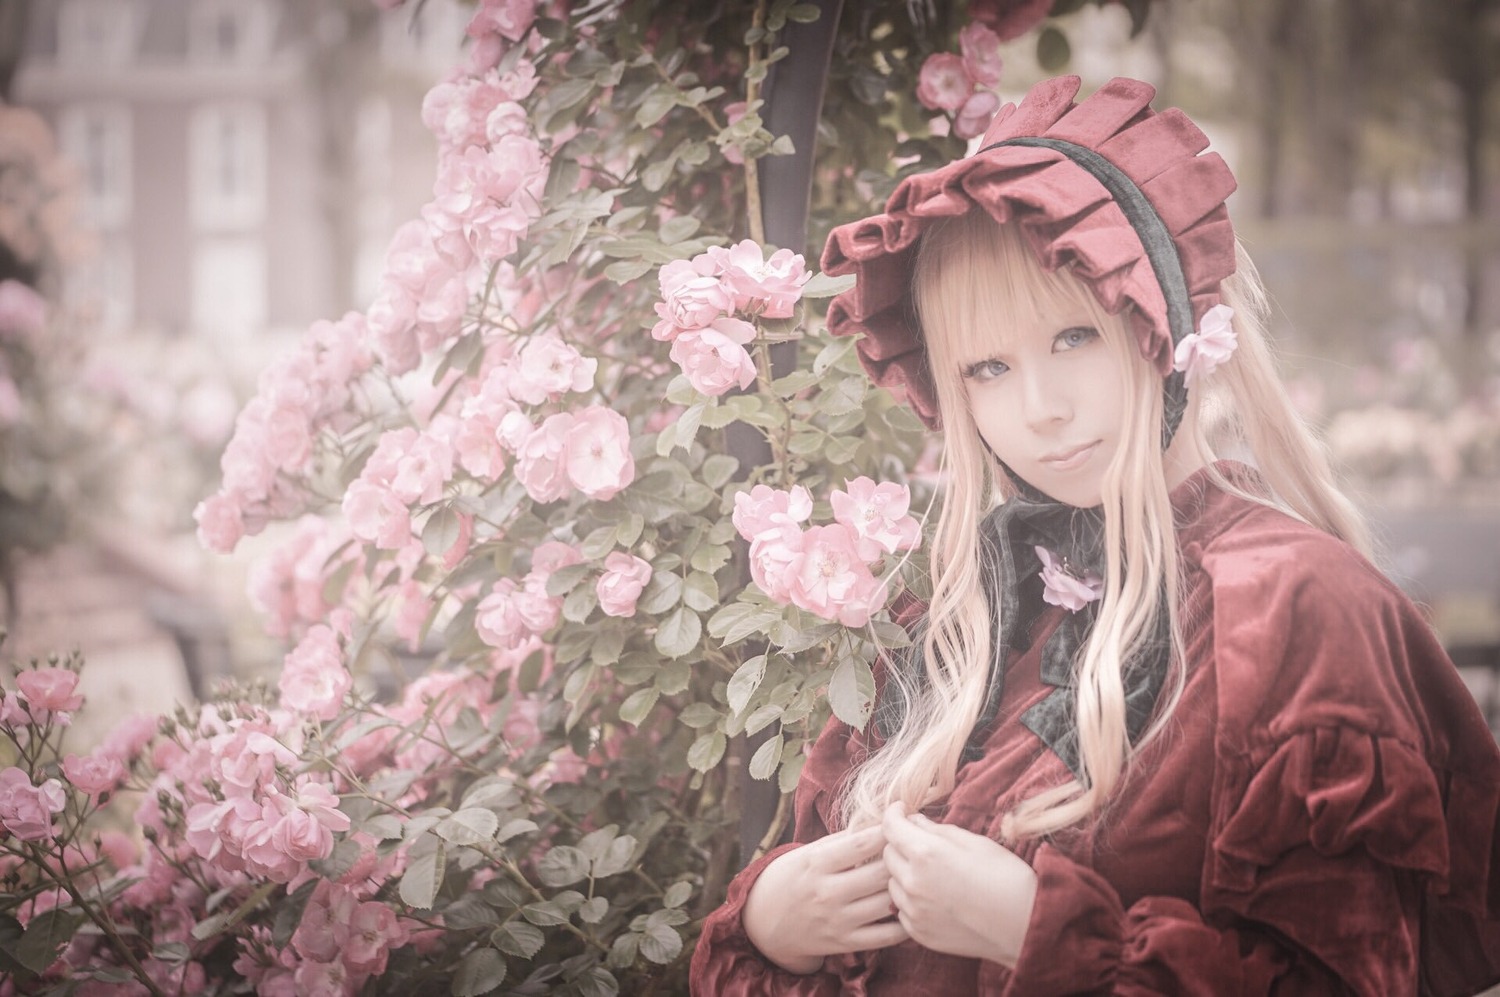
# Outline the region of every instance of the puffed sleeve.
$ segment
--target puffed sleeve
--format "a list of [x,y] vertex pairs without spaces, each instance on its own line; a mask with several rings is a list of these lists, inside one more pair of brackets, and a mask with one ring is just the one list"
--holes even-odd
[[1496,876],[1500,802],[1500,751],[1468,691],[1415,607],[1356,555],[1329,540],[1310,550],[1286,543],[1274,563],[1253,564],[1240,577],[1226,570],[1215,581],[1212,633],[1218,710],[1206,858],[1198,901],[1148,896],[1126,906],[1106,878],[1047,844],[1033,858],[1039,890],[1022,953],[1013,972],[987,962],[981,972],[981,993],[1015,995],[1078,993],[1357,994],[1471,994],[1500,980],[1500,876]]

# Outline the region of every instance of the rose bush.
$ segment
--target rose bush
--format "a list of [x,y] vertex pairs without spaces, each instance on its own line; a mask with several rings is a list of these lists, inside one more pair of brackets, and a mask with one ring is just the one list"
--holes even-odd
[[[885,608],[900,590],[923,591],[919,519],[930,495],[905,480],[924,452],[923,427],[893,396],[870,387],[850,343],[829,338],[818,303],[845,285],[812,272],[804,246],[767,246],[758,212],[760,163],[796,151],[764,127],[765,86],[792,26],[817,19],[819,7],[780,0],[724,6],[709,18],[685,4],[562,4],[485,0],[475,9],[465,61],[422,104],[441,153],[432,201],[394,235],[371,307],[312,327],[297,350],[265,370],[222,458],[222,487],[197,508],[201,540],[221,552],[274,525],[283,541],[251,577],[252,597],[289,648],[279,673],[149,726],[134,720],[89,756],[65,752],[77,662],[22,668],[6,687],[0,729],[12,763],[0,774],[1,994],[59,987],[78,993],[681,993],[696,927],[741,862],[742,773],[777,786],[781,802],[753,829],[765,849],[783,834],[805,751],[830,712],[861,726],[872,711],[876,651],[908,642]],[[957,139],[931,134],[912,100],[922,59],[960,39],[968,72],[994,85],[991,29],[910,21],[904,5],[872,5],[844,16],[829,82],[808,246],[912,167],[956,155]],[[140,794],[128,817],[141,839],[105,832],[122,791]]]

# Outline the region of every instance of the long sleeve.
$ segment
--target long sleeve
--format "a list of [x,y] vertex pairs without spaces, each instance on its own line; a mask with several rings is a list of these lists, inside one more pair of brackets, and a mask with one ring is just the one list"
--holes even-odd
[[[1417,993],[1416,952],[1420,907],[1416,885],[1363,856],[1352,855],[1333,861],[1309,848],[1282,857],[1277,869],[1256,884],[1255,906],[1281,923],[1279,928],[1247,921],[1223,910],[1207,916],[1181,898],[1146,897],[1126,908],[1107,880],[1045,845],[1034,860],[1040,884],[1025,947],[1013,972],[987,962],[981,972],[979,993],[996,995],[1111,994],[1403,994]],[[1329,916],[1332,902],[1340,912],[1360,911],[1366,923],[1355,927],[1345,916]],[[1312,879],[1323,884],[1308,891]]]

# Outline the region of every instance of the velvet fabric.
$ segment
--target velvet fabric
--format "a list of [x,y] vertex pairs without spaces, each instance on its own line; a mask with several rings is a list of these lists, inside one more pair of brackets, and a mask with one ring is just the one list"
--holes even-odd
[[1192,328],[1219,299],[1219,283],[1235,271],[1234,234],[1224,202],[1237,184],[1220,156],[1204,152],[1209,140],[1181,110],[1152,111],[1153,86],[1117,77],[1075,105],[1080,78],[1068,76],[1038,82],[1020,103],[1002,106],[974,155],[900,181],[880,214],[834,228],[824,249],[820,268],[828,275],[856,274],[857,284],[831,301],[826,322],[833,335],[862,335],[856,348],[871,379],[900,395],[929,427],[938,426],[939,414],[911,295],[911,275],[921,235],[932,223],[981,208],[1001,223],[1018,222],[1042,265],[1050,271],[1066,265],[1089,286],[1103,307],[1112,314],[1127,309],[1141,352],[1165,378],[1171,373],[1174,335],[1162,283],[1139,236],[1119,204],[1101,182],[1059,149],[1003,144],[1012,140],[1038,138],[1074,145],[1102,157],[1128,177],[1160,219],[1173,246],[1188,301]]
[[[706,920],[692,966],[692,991],[701,995],[1031,995],[1081,993],[1156,994],[1466,994],[1500,981],[1500,879],[1496,871],[1500,805],[1500,751],[1469,693],[1420,613],[1396,587],[1347,545],[1264,505],[1220,489],[1202,471],[1172,492],[1184,575],[1180,599],[1188,671],[1182,697],[1163,732],[1144,746],[1108,809],[1090,825],[1020,844],[1015,851],[1037,871],[1040,889],[1017,967],[939,954],[910,941],[882,951],[830,956],[821,972],[800,976],[780,970],[754,949],[740,922],[744,899],[774,852],[743,871],[730,887],[728,902]],[[1050,607],[1032,626],[1028,650],[1008,666],[998,717],[979,758],[962,765],[954,792],[928,816],[998,839],[1000,818],[1018,802],[1069,778],[1064,762],[1017,719],[1053,691],[1041,676],[1041,650],[1066,611]],[[812,749],[797,790],[795,844],[815,840],[834,826],[835,793],[854,761],[876,745],[865,735],[833,720]],[[1253,490],[1253,472],[1225,463],[1226,476]]]

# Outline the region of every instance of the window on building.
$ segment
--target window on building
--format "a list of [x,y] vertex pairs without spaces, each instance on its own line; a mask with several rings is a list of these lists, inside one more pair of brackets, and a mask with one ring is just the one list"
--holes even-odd
[[122,66],[132,62],[138,48],[143,20],[141,6],[134,0],[64,0],[58,12],[58,59],[64,64],[97,68]]
[[263,61],[269,53],[273,28],[273,9],[263,0],[193,0],[189,13],[189,54],[197,62],[221,64]]
[[84,103],[65,106],[59,113],[59,139],[63,152],[77,166],[82,180],[84,220],[94,227],[107,230],[122,227],[130,221],[132,207],[132,118],[129,106],[122,103]]
[[65,294],[71,308],[100,332],[113,334],[128,331],[135,320],[136,310],[133,256],[129,242],[125,237],[108,235],[100,240],[96,250],[67,268]]
[[266,328],[268,316],[268,261],[264,244],[256,239],[215,238],[202,240],[194,249],[191,299],[193,328],[215,341],[229,344],[246,342]]
[[203,105],[194,111],[190,127],[190,182],[192,218],[199,229],[253,228],[263,223],[266,213],[267,143],[265,109],[256,104],[227,103]]

